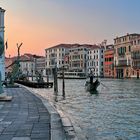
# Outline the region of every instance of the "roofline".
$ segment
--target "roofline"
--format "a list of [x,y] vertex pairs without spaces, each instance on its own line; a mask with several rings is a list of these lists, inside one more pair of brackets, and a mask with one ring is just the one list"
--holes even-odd
[[121,38],[127,36],[137,36],[135,35],[140,36],[140,34],[136,33],[131,33],[133,34],[126,33],[128,34],[118,37],[118,36],[115,38],[113,39],[115,40],[119,38]]
[[102,48],[98,45],[94,44],[95,45],[87,44],[80,44],[76,43],[78,44],[61,44],[48,48],[45,49],[45,51],[50,49],[59,48],[71,48],[82,47],[91,48],[91,47],[95,48],[96,45],[97,47]]

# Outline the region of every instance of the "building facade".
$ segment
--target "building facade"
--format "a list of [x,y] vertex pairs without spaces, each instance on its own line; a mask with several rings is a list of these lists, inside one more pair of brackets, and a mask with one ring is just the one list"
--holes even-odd
[[90,45],[84,45],[74,44],[70,47],[72,48],[69,48],[69,71],[74,72],[82,72],[87,73],[87,64],[86,66],[87,60],[87,56],[89,48],[87,47]]
[[20,71],[23,72],[21,73],[26,75],[29,76],[35,75],[35,63],[33,55],[29,54],[23,54],[25,55],[21,55],[20,58]]
[[140,35],[139,37],[135,37],[132,42],[132,47],[133,45],[131,54],[132,60],[132,66],[131,77],[138,78],[140,78]]
[[45,49],[45,57],[46,55],[45,59],[45,63],[46,75],[53,75],[53,70],[55,67],[56,65],[58,69],[61,69],[64,64],[65,53],[66,54],[68,54],[68,50],[69,52],[68,48],[72,45],[66,44],[60,44],[58,45],[57,45],[53,47]]
[[114,78],[114,45],[110,45],[106,46],[106,48],[104,52],[104,77],[109,78]]
[[40,57],[35,59],[35,63],[36,71],[37,71],[42,74],[44,75],[42,76],[46,76],[45,65],[45,57]]
[[[128,78],[132,77],[132,73],[133,69],[132,64],[132,51],[134,47],[133,43],[136,38],[140,37],[140,34],[127,34],[127,35],[119,37],[116,37],[114,40],[114,46],[115,50],[114,59],[114,77],[117,78]],[[134,63],[134,60],[133,61]]]
[[96,45],[92,45],[89,49],[88,54],[87,69],[88,73],[90,73],[92,71],[94,75],[94,76],[99,77],[97,76],[102,77],[103,77],[104,72],[103,67],[104,69],[103,65],[104,67],[104,46]]

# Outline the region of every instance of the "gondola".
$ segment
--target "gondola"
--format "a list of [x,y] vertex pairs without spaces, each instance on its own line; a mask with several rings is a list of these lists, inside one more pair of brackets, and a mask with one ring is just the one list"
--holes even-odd
[[91,92],[94,91],[92,92],[97,91],[97,88],[100,84],[99,80],[97,79],[96,78],[95,82],[91,83],[88,81],[86,81],[85,86],[86,90],[90,92]]

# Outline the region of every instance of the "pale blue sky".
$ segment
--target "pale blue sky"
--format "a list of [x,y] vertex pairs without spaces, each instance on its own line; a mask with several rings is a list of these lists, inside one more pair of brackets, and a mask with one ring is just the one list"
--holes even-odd
[[[6,13],[6,38],[12,38],[11,34],[8,32],[16,30],[21,32],[14,32],[15,36],[15,41],[18,34],[23,41],[28,47],[26,45],[25,51],[29,51],[28,50],[29,45],[35,45],[32,43],[27,43],[35,40],[42,43],[37,43],[36,49],[40,45],[43,49],[38,54],[43,54],[45,48],[50,47],[59,43],[91,43],[89,44],[99,43],[106,39],[108,40],[108,43],[113,43],[113,39],[117,36],[123,35],[127,33],[140,33],[140,15],[139,17],[140,10],[139,5],[140,7],[140,0],[0,0],[0,6],[7,10]],[[23,32],[25,37],[19,35]],[[26,37],[26,32],[28,35],[28,40]],[[11,44],[16,43],[11,40]],[[24,32],[25,29],[27,29],[25,33]],[[21,29],[23,26],[24,30]],[[17,37],[17,41],[19,38]],[[17,27],[14,26],[17,25]]]

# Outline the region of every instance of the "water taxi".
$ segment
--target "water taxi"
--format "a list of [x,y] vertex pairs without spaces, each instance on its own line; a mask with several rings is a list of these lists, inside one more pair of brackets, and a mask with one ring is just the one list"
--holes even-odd
[[[86,79],[86,74],[83,72],[64,72],[64,78],[67,79]],[[58,78],[62,79],[62,72],[59,72],[57,75]]]

